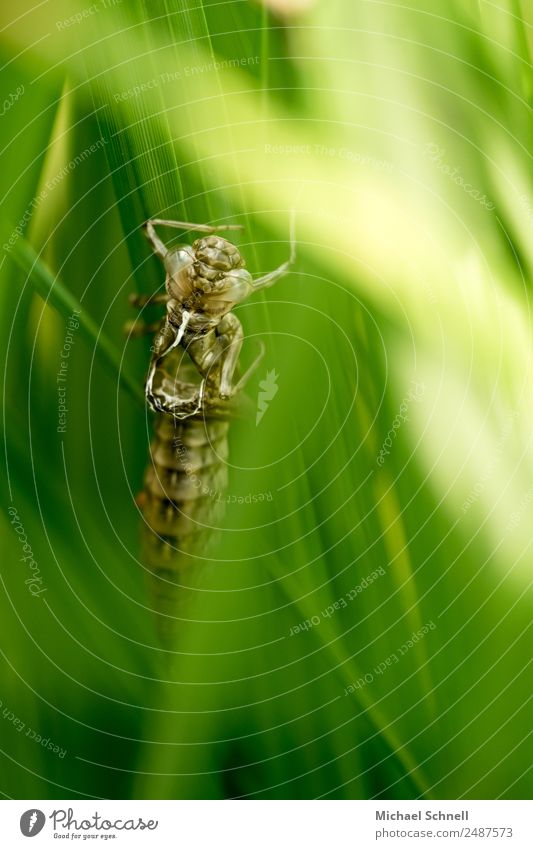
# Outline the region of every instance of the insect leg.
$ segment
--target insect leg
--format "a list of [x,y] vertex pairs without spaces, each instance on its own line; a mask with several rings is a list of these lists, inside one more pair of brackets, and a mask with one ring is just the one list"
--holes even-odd
[[153,409],[160,410],[160,405],[153,392],[153,383],[157,367],[161,359],[177,344],[180,337],[173,326],[166,320],[163,325],[159,325],[159,332],[155,338],[152,353],[148,375],[145,388],[145,394],[148,402]]
[[166,355],[181,343],[190,318],[190,313],[184,310],[182,317],[182,322],[179,328],[174,327],[167,319],[160,328],[153,345],[152,352],[152,356],[145,388],[145,394],[148,402],[153,409],[161,411],[163,410],[160,403],[153,393],[153,383],[158,364]]
[[169,251],[166,246],[158,236],[154,228],[154,221],[148,220],[142,225],[146,236],[151,245],[152,249],[156,255],[163,261]]
[[233,376],[238,360],[243,341],[243,331],[242,326],[238,318],[232,313],[227,313],[218,326],[217,333],[221,343],[226,343],[221,358],[219,393],[221,398],[226,399],[230,397],[234,392],[232,388]]
[[127,321],[124,325],[124,333],[132,338],[138,338],[150,334],[156,333],[159,329],[161,325],[161,320],[150,323],[148,323],[138,320],[134,321]]
[[147,229],[150,226],[153,232],[153,225],[161,226],[165,226],[177,229],[186,230],[192,230],[207,233],[213,233],[222,230],[240,230],[244,229],[243,225],[234,225],[230,224],[216,225],[210,225],[198,224],[186,222],[162,219],[152,219],[144,225]]
[[257,369],[265,354],[265,344],[260,340],[260,351],[258,355],[246,371],[240,378],[233,388],[233,393],[236,394],[243,388],[253,373]]
[[138,308],[142,308],[149,305],[158,304],[165,304],[169,297],[167,292],[160,294],[146,295],[134,293],[130,294],[128,299],[131,306]]
[[254,291],[271,286],[287,273],[289,271],[291,264],[291,260],[288,260],[276,269],[260,277],[253,281],[253,289]]
[[293,210],[291,214],[290,235],[290,255],[288,260],[276,269],[260,277],[253,281],[253,287],[254,291],[271,286],[289,271],[291,266],[294,262],[296,257],[295,220],[295,214]]

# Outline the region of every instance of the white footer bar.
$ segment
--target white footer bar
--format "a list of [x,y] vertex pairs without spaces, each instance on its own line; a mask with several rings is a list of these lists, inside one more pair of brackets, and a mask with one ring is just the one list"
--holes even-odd
[[[495,849],[531,849],[533,845],[533,829],[531,823],[531,803],[523,801],[423,801],[288,801],[280,800],[252,801],[120,801],[9,801],[0,802],[1,846],[58,846],[65,845],[172,847],[187,849],[305,849],[396,847],[444,849],[448,847],[491,847]],[[27,842],[35,837],[35,845]]]

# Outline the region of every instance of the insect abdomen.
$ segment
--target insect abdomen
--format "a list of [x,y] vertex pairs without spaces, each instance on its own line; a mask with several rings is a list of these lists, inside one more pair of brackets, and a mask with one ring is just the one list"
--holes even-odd
[[173,632],[173,620],[183,608],[188,586],[192,585],[208,549],[213,547],[213,529],[219,525],[224,509],[223,494],[227,484],[228,429],[230,424],[226,420],[207,419],[203,416],[193,417],[180,421],[167,414],[158,414],[155,427],[155,437],[151,446],[151,461],[146,469],[141,505],[144,520],[143,535],[143,560],[150,573],[150,581],[154,610],[159,614],[160,632],[164,635]]

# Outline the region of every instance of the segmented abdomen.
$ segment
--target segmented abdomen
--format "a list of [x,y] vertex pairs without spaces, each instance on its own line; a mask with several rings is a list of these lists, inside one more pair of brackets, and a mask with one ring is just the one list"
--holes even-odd
[[190,593],[188,589],[194,586],[205,556],[213,549],[216,533],[215,529],[220,523],[224,507],[222,496],[227,484],[228,420],[212,417],[205,412],[180,421],[167,413],[158,413],[155,425],[155,437],[152,443],[150,462],[145,473],[144,488],[140,501],[144,520],[142,535],[143,562],[149,572],[149,580],[153,607],[158,616],[159,632],[164,639],[172,636],[179,625],[180,616],[186,617],[185,609]]

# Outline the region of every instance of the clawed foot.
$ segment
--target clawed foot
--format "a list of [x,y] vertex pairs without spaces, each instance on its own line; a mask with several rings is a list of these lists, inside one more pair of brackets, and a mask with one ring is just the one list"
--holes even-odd
[[229,401],[235,393],[234,387],[221,387],[219,394],[219,398],[224,401]]

